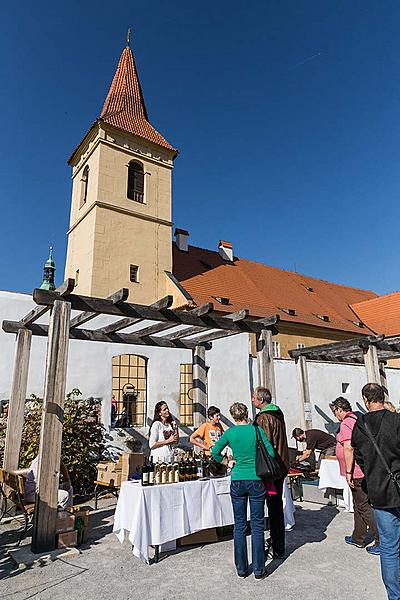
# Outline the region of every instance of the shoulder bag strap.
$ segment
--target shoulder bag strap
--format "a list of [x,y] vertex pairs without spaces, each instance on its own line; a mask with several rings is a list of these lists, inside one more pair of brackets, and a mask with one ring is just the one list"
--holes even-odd
[[396,478],[394,474],[391,470],[382,452],[377,444],[375,439],[367,423],[364,420],[364,426],[368,437],[372,443],[385,468],[390,478],[395,484],[397,489],[400,493],[399,483]]

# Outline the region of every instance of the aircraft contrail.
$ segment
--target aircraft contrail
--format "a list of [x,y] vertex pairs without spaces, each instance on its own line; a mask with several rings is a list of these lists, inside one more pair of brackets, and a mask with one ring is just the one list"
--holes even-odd
[[298,63],[286,70],[289,71],[304,65],[309,62],[322,55],[322,52],[319,52]]

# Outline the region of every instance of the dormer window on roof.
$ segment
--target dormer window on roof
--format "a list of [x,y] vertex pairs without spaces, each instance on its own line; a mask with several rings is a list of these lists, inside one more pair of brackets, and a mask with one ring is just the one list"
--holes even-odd
[[291,316],[296,316],[296,310],[293,308],[281,308],[282,311]]
[[328,315],[324,315],[316,314],[315,316],[321,320],[325,322],[330,322],[330,317]]
[[223,297],[211,296],[221,304],[224,305],[229,305],[230,303],[230,302],[229,298],[225,297]]
[[361,321],[351,321],[353,324],[361,328],[364,328],[365,326],[363,322]]

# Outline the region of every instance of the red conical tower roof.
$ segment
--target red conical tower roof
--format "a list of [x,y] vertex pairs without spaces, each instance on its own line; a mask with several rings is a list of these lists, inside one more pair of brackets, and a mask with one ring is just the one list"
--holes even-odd
[[149,122],[142,91],[132,51],[128,45],[123,51],[109,91],[100,114],[99,119],[113,126],[138,136],[169,150],[176,152],[176,150]]

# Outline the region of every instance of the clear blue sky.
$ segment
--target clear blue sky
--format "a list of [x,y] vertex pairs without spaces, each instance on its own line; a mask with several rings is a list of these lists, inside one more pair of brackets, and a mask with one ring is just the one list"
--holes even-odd
[[189,230],[192,244],[216,249],[219,238],[232,241],[237,255],[306,274],[383,293],[399,289],[398,272],[400,169],[400,2],[374,1],[203,0],[199,2],[154,0],[145,3],[123,0],[113,3],[86,1],[53,2],[41,1],[2,4],[0,45],[1,67],[1,234],[0,289],[30,291],[40,283],[49,243],[54,243],[58,284],[63,280],[71,184],[67,158],[99,113],[123,46],[128,25],[133,28],[133,47],[151,122],[181,152],[175,162],[173,197],[174,224]]

